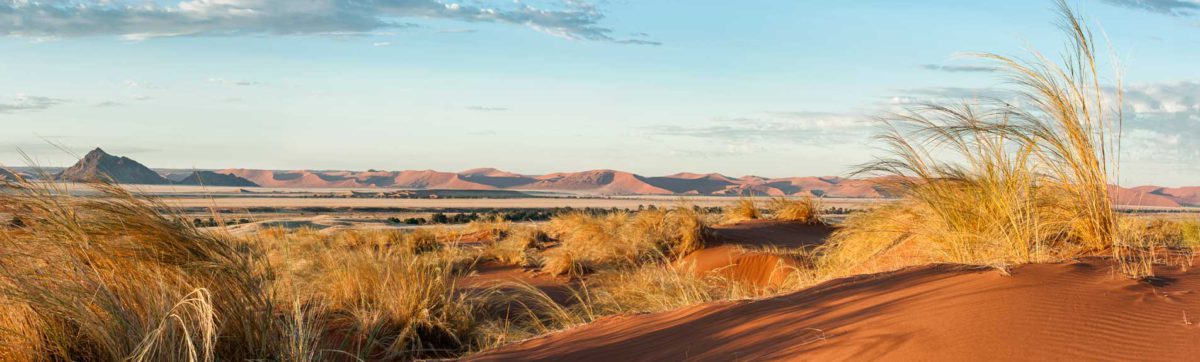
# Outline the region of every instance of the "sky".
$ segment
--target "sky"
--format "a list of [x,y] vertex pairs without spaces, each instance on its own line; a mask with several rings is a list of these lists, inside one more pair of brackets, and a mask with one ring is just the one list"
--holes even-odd
[[[792,1],[628,0],[588,1],[308,0],[71,1],[67,0],[0,0],[0,165],[25,166],[22,151],[43,166],[66,166],[95,146],[157,168],[374,169],[432,169],[450,171],[489,166],[527,174],[608,168],[654,176],[686,171],[774,177],[844,175],[882,152],[871,137],[881,130],[873,118],[916,102],[977,97],[1001,87],[1004,79],[987,64],[963,54],[982,51],[1025,56],[1033,49],[1055,56],[1065,46],[1052,1]],[[1111,47],[1124,81],[1126,118],[1120,179],[1121,184],[1200,185],[1200,29],[1200,0],[1077,0],[1070,2]]]

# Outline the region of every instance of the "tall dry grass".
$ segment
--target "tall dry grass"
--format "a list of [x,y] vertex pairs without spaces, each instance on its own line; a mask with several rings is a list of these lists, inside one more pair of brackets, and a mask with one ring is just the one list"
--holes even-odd
[[[4,299],[6,312],[10,312],[0,330],[4,339],[22,347],[32,360],[210,360],[228,358],[284,358],[288,352],[282,349],[284,319],[271,313],[277,304],[268,291],[274,276],[263,255],[249,244],[201,232],[175,215],[161,213],[160,205],[140,200],[121,188],[106,183],[94,186],[108,197],[92,198],[69,197],[59,186],[41,186],[22,181],[7,185],[0,197],[2,212],[20,217],[23,226],[0,231],[0,299]],[[218,343],[226,339],[240,343]]]
[[771,212],[771,217],[776,220],[789,221],[810,224],[818,224],[822,222],[820,219],[820,211],[821,205],[820,201],[809,196],[807,196],[797,199],[790,199],[783,197],[777,197],[772,199],[767,207]]
[[740,197],[737,201],[725,207],[723,217],[723,223],[735,223],[744,221],[760,219],[762,216],[760,209],[754,199],[750,197]]
[[479,327],[494,317],[478,311],[490,302],[479,295],[461,292],[455,285],[479,256],[450,242],[459,233],[422,230],[410,232],[349,230],[330,233],[307,229],[295,231],[272,229],[238,238],[219,230],[198,229],[165,206],[110,184],[94,184],[100,195],[88,197],[73,196],[59,184],[8,183],[0,196],[0,212],[23,220],[20,224],[0,227],[0,353],[5,360],[113,360],[170,361],[265,360],[292,361],[339,360],[395,360],[454,356],[480,348],[490,337]]
[[596,268],[622,266],[632,266],[676,258],[703,247],[711,232],[705,217],[693,208],[680,206],[670,209],[650,209],[635,213],[619,212],[600,215],[573,213],[553,218],[545,227],[548,233],[562,244],[545,252],[542,270],[555,275],[569,275],[578,276]]
[[1068,51],[1057,64],[1035,52],[1030,61],[996,54],[978,54],[979,58],[993,62],[1013,87],[1013,99],[978,99],[951,106],[933,103],[909,108],[884,119],[888,131],[880,137],[891,154],[864,166],[859,173],[892,176],[888,178],[903,194],[903,201],[852,217],[830,242],[824,265],[841,273],[864,272],[930,262],[948,262],[1000,265],[1056,259],[1087,253],[1112,253],[1120,262],[1126,274],[1143,277],[1151,272],[1140,260],[1145,249],[1122,238],[1107,190],[1119,144],[1121,91],[1109,95],[1103,86],[1092,35],[1065,2],[1058,3],[1068,40]]

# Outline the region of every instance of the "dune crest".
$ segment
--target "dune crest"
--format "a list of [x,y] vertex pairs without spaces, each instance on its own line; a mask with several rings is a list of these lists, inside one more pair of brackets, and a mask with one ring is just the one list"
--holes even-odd
[[712,303],[661,313],[606,318],[589,325],[523,342],[468,358],[477,361],[510,360],[538,361],[561,360],[584,361],[623,360],[893,360],[910,361],[943,360],[1190,360],[1200,353],[1200,294],[1190,292],[1200,287],[1200,273],[1162,269],[1164,284],[1152,285],[1116,276],[1107,259],[1089,259],[1074,263],[1025,265],[1013,269],[1010,277],[993,270],[946,265],[915,267],[894,272],[835,280],[794,293],[762,300]]

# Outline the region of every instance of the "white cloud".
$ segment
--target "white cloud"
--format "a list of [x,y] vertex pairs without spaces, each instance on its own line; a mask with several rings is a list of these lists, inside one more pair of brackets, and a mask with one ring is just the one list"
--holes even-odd
[[24,111],[38,111],[47,109],[61,104],[66,101],[62,99],[40,96],[34,96],[18,94],[8,99],[0,99],[0,114]]
[[746,153],[758,148],[746,148],[750,145],[779,144],[826,144],[852,142],[860,142],[869,138],[874,123],[867,117],[862,115],[824,112],[767,112],[760,117],[718,118],[705,125],[689,126],[664,125],[648,128],[652,135],[706,139],[724,142],[727,152]]
[[224,85],[239,86],[262,86],[267,84],[264,82],[253,81],[239,80],[234,80],[223,78],[215,77],[213,78],[208,78],[207,82],[220,84]]
[[1102,0],[1102,1],[1113,5],[1147,11],[1160,14],[1175,16],[1189,16],[1196,15],[1200,10],[1200,2],[1189,0]]
[[473,23],[495,23],[521,26],[568,39],[607,41],[622,43],[653,44],[648,40],[618,39],[611,36],[612,30],[598,24],[604,15],[592,5],[578,0],[568,0],[551,7],[535,7],[518,2],[473,2],[469,5],[433,0],[189,0],[168,5],[156,2],[124,0],[76,1],[12,1],[0,2],[0,36],[15,36],[37,39],[107,35],[139,40],[161,37],[245,35],[267,34],[276,35],[358,35],[416,26],[399,20],[407,18],[431,18]]
[[484,106],[477,105],[473,106],[469,106],[465,107],[466,109],[476,111],[494,112],[501,111],[507,111],[510,109],[506,107],[492,106]]

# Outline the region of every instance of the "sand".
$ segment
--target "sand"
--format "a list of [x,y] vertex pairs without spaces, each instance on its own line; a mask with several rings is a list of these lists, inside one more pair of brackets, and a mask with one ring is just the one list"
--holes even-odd
[[570,304],[575,301],[570,288],[574,285],[566,278],[561,278],[526,270],[520,266],[506,265],[494,262],[488,262],[477,266],[469,275],[459,278],[456,283],[459,290],[464,292],[475,291],[490,288],[500,288],[501,292],[515,288],[514,284],[521,284],[535,288],[543,292],[554,302],[564,305]]
[[522,342],[468,358],[480,361],[615,361],[698,360],[812,360],[816,361],[871,360],[919,361],[938,360],[1088,360],[1112,361],[1133,360],[1193,360],[1200,351],[1200,273],[1160,270],[1166,283],[1152,285],[1115,276],[1108,259],[1090,259],[1073,263],[1029,265],[1014,268],[1010,277],[991,269],[970,269],[945,265],[916,267],[894,272],[835,280],[798,292],[764,300],[712,303],[661,313],[605,318],[586,326]]
[[722,276],[761,287],[780,287],[785,281],[790,268],[800,268],[808,265],[808,261],[802,258],[752,250],[763,247],[796,248],[820,245],[833,232],[834,228],[826,225],[812,225],[786,221],[752,220],[730,225],[721,225],[713,228],[717,238],[705,248],[694,252],[677,261],[676,265],[698,274],[718,273]]

